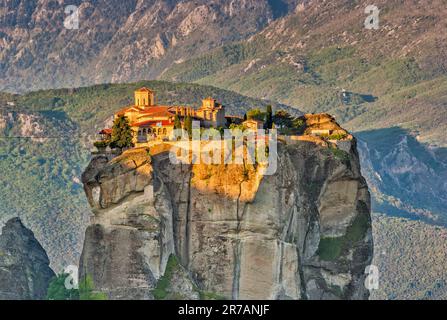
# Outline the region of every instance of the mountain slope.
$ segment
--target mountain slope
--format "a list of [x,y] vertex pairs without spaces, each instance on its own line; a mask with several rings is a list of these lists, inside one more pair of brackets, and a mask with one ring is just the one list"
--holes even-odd
[[445,266],[447,262],[447,229],[438,226],[428,225],[419,221],[413,221],[401,218],[388,217],[382,214],[373,214],[373,236],[375,244],[373,264],[379,268],[379,289],[372,292],[371,299],[378,300],[404,300],[408,299],[415,300],[436,300],[447,299],[447,276],[445,270]]
[[370,3],[366,1],[309,1],[296,12],[274,22],[264,30],[247,41],[229,44],[204,55],[174,66],[162,75],[163,79],[211,84],[250,96],[270,99],[299,107],[302,111],[313,112],[327,111],[335,115],[351,131],[385,128],[397,125],[409,131],[421,141],[440,146],[446,146],[445,131],[447,127],[446,107],[447,85],[446,71],[447,67],[447,36],[445,29],[447,10],[442,0],[416,2],[407,0],[397,2],[379,1],[375,3],[380,9],[380,29],[368,30],[363,26],[366,16],[364,10]]
[[[298,0],[245,0],[239,1],[211,0],[127,0],[62,1],[40,0],[27,1],[4,0],[0,6],[0,75],[0,91],[20,92],[47,88],[76,87],[98,83],[127,82],[153,78],[176,61],[182,61],[231,41],[243,39],[261,30],[272,21],[294,9]],[[67,5],[77,5],[79,9],[79,29],[64,29],[64,21],[67,16],[63,11]]]
[[446,180],[447,174],[447,158],[444,153],[446,149],[430,149],[421,144],[404,130],[397,127],[382,129],[361,132],[356,135],[359,139],[359,147],[362,164],[362,171],[367,180],[373,195],[373,207],[376,212],[384,212],[390,215],[409,217],[420,219],[433,223],[447,225],[447,184]]

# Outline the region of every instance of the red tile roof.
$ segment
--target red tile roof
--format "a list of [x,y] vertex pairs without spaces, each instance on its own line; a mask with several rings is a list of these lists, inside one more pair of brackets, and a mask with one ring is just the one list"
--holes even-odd
[[103,130],[98,133],[100,134],[112,134],[112,129],[103,129]]
[[129,106],[127,107],[122,109],[115,113],[115,114],[119,116],[119,115],[123,115],[125,113],[130,111],[130,109],[134,109],[136,113],[137,112],[141,112],[143,110],[136,106]]

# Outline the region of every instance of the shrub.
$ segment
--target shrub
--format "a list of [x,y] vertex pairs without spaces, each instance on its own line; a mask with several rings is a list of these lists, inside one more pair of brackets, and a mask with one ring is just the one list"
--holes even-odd
[[164,275],[160,278],[157,284],[157,286],[152,292],[156,300],[162,300],[167,298],[168,294],[168,289],[171,283],[171,280],[175,270],[178,268],[179,264],[178,260],[177,260],[176,256],[172,255],[169,258]]
[[347,229],[344,236],[332,238],[326,237],[321,238],[317,252],[321,260],[328,261],[333,261],[337,259],[344,252],[349,248],[353,246],[356,242],[360,241],[365,234],[370,225],[370,222],[367,215],[363,214],[358,214],[358,215]]
[[94,143],[94,146],[99,149],[105,148],[109,146],[110,145],[110,141],[98,141]]
[[328,137],[329,140],[342,140],[346,139],[348,135],[346,133],[342,134],[338,133],[339,134],[333,134]]
[[79,286],[79,296],[80,300],[107,300],[107,295],[104,293],[95,291],[92,276],[88,275],[80,281]]
[[79,290],[75,289],[67,289],[65,286],[65,282],[69,274],[60,274],[53,278],[50,283],[47,293],[46,300],[79,300]]

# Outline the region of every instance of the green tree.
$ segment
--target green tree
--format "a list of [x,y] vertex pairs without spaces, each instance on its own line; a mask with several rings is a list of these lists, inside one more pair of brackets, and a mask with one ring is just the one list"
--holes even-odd
[[79,296],[80,300],[107,300],[107,295],[104,293],[99,292],[95,292],[93,281],[92,277],[88,275],[80,281],[79,286]]
[[247,112],[247,118],[250,119],[262,121],[266,120],[265,119],[266,114],[259,109],[252,109]]
[[192,137],[192,119],[189,115],[187,116],[186,117],[184,121],[184,129],[187,131],[190,138]]
[[66,280],[69,275],[67,274],[60,274],[53,278],[50,283],[47,293],[46,300],[79,300],[79,290],[75,289],[67,289],[65,285]]
[[276,112],[273,118],[273,123],[274,121],[275,125],[279,127],[280,129],[289,128],[293,127],[293,117],[287,112],[283,110],[278,110],[280,111]]
[[272,129],[273,121],[273,115],[272,106],[270,105],[269,104],[266,108],[265,125],[265,129]]
[[112,130],[112,137],[111,146],[113,147],[124,148],[133,147],[134,145],[132,141],[133,139],[133,132],[128,120],[125,116],[122,115],[115,119]]
[[181,122],[179,117],[176,113],[174,120],[174,129],[179,129],[183,128],[181,126]]
[[247,129],[243,126],[245,125],[240,124],[236,124],[234,123],[230,125],[229,129],[231,130],[238,129],[242,131],[244,131]]
[[300,134],[304,133],[306,124],[305,122],[306,121],[301,118],[295,118],[293,121],[293,126],[295,133]]

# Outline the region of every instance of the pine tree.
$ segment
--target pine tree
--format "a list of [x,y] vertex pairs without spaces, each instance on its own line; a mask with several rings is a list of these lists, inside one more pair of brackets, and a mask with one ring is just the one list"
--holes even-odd
[[122,115],[115,119],[112,130],[112,138],[111,145],[112,147],[125,148],[134,147],[133,140],[133,132],[128,120],[125,116]]

